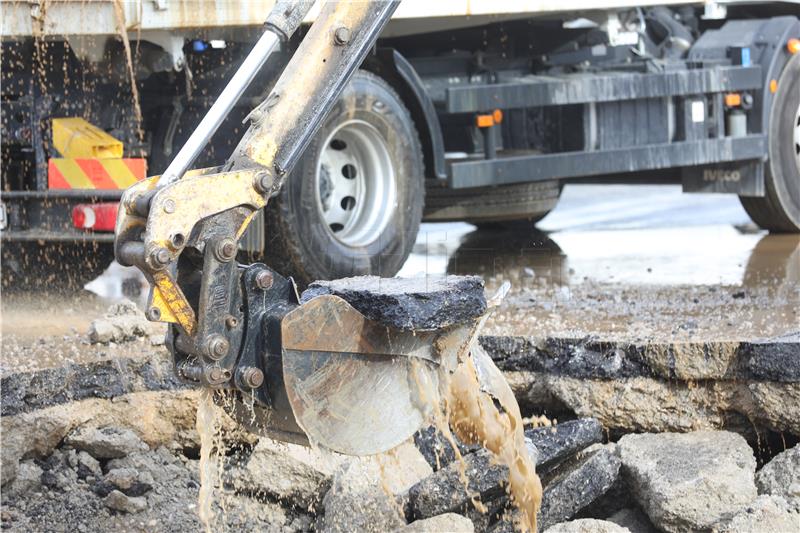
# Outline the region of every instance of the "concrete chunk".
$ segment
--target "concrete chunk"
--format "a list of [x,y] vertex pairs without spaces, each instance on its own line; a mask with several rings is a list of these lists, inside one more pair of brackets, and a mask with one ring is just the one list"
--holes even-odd
[[543,533],[630,533],[630,530],[617,524],[607,521],[592,519],[580,519],[574,521],[558,523],[546,529]]
[[751,448],[741,436],[723,431],[699,431],[685,434],[657,434],[625,435],[618,443],[624,473],[630,489],[637,501],[657,528],[670,532],[693,530],[706,530],[724,518],[738,512],[757,497],[754,477],[755,461]]
[[452,533],[474,533],[475,529],[471,520],[463,516],[453,513],[448,513],[426,519],[414,521],[406,526],[398,529],[393,533],[441,533],[445,532]]
[[140,337],[149,337],[157,334],[163,330],[163,326],[148,321],[141,310],[132,302],[127,300],[111,306],[104,317],[94,320],[91,324],[88,332],[89,340],[93,343],[125,342]]
[[760,494],[772,495],[797,500],[800,507],[800,445],[795,445],[794,447],[778,454],[756,474],[756,484]]
[[758,531],[769,532],[793,532],[800,531],[800,511],[797,507],[790,504],[784,499],[778,496],[763,495],[759,497],[730,519],[724,520],[711,529],[716,533],[750,533]]
[[332,471],[324,466],[326,457],[320,457],[321,452],[295,445],[281,444],[266,438],[260,440],[244,465],[232,467],[225,475],[235,489],[249,493],[262,493],[302,508],[310,508],[320,501],[331,485]]
[[97,459],[107,459],[120,458],[135,452],[148,450],[148,446],[130,429],[109,426],[100,428],[94,427],[80,427],[66,437],[65,443],[79,450],[85,451]]
[[316,530],[322,532],[348,533],[355,531],[381,533],[406,526],[405,508],[408,489],[433,472],[425,460],[412,444],[407,442],[397,447],[386,457],[375,456],[371,457],[349,458],[342,462],[334,473],[332,486],[323,499],[324,515],[317,520]]
[[114,490],[106,496],[103,501],[108,508],[121,512],[130,513],[135,513],[143,511],[147,508],[147,503],[145,498],[139,497],[130,497],[117,490]]

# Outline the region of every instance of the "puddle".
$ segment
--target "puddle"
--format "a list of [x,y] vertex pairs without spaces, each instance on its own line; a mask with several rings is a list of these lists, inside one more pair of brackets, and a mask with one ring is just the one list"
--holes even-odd
[[488,334],[580,337],[588,335],[651,340],[718,340],[735,341],[776,336],[800,330],[800,235],[770,235],[751,226],[736,197],[717,195],[684,195],[674,186],[567,186],[558,208],[535,228],[480,230],[468,224],[424,224],[413,252],[400,274],[406,276],[457,274],[479,274],[485,278],[490,291],[506,280],[512,281],[512,293],[487,326]]

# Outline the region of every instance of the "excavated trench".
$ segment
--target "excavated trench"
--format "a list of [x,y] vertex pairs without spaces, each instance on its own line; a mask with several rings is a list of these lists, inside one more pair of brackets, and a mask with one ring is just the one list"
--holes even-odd
[[[6,339],[2,381],[3,527],[10,530],[149,531],[197,530],[205,526],[212,531],[261,528],[270,531],[384,531],[405,527],[421,532],[426,519],[433,530],[508,531],[525,521],[508,496],[508,470],[490,453],[476,445],[486,427],[456,428],[458,455],[438,428],[430,427],[389,457],[361,460],[280,444],[245,433],[215,406],[206,404],[205,418],[213,416],[216,429],[201,438],[196,421],[202,393],[176,381],[158,330],[125,305],[112,308],[110,317],[95,322],[89,331],[27,344]],[[478,340],[509,382],[526,422],[526,447],[544,486],[538,530],[572,519],[592,528],[612,527],[584,520],[611,519],[634,531],[697,529],[741,531],[742,508],[783,526],[798,524],[800,487],[780,479],[796,479],[800,459],[794,446],[800,437],[800,337],[796,334],[740,342],[692,341],[653,342],[486,334]],[[727,482],[743,483],[745,498],[713,508],[706,523],[688,511],[651,508],[648,500],[666,497],[653,487],[668,473],[647,471],[646,454],[674,454],[674,446],[700,458],[718,456],[711,464],[677,465],[675,469],[709,470],[707,483],[725,493]],[[633,432],[664,437],[645,453],[637,449]],[[216,469],[200,468],[204,448],[213,450]],[[214,498],[199,498],[203,481],[215,487]],[[725,480],[714,479],[714,472],[734,468]],[[678,434],[689,440],[672,445],[668,440]],[[62,355],[52,359],[38,357],[43,353]],[[672,485],[687,485],[679,478]]]

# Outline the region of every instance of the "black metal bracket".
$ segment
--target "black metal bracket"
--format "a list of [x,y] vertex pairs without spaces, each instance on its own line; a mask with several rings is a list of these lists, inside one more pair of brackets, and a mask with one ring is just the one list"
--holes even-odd
[[498,158],[490,160],[474,160],[452,164],[449,185],[453,188],[464,188],[539,181],[564,178],[596,176],[644,170],[653,170],[710,164],[723,162],[761,159],[767,150],[766,135],[750,135],[741,137],[730,137],[659,144],[589,152],[570,152],[547,154],[533,154]]

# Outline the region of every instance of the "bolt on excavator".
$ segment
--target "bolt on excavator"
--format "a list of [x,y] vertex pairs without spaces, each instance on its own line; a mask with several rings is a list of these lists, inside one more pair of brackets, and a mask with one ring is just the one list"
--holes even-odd
[[[487,306],[481,279],[472,277],[418,283],[399,279],[361,278],[315,284],[300,297],[295,282],[262,264],[241,265],[237,261],[238,241],[253,218],[279,190],[325,116],[378,37],[400,1],[354,2],[321,2],[319,13],[268,97],[248,115],[249,128],[229,159],[220,167],[190,170],[194,161],[273,50],[292,36],[314,5],[313,1],[278,1],[265,23],[263,35],[164,173],[134,184],[123,194],[116,226],[115,255],[120,264],[140,268],[151,285],[146,312],[148,320],[170,323],[167,342],[178,377],[202,387],[230,391],[222,405],[233,418],[251,430],[283,441],[317,444],[343,454],[366,455],[387,451],[407,439],[434,415],[442,372],[453,372],[473,349]],[[491,360],[484,356],[475,366],[481,376],[493,373]]]

